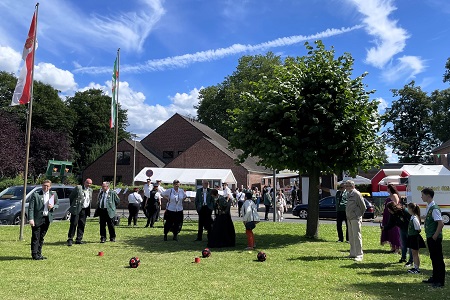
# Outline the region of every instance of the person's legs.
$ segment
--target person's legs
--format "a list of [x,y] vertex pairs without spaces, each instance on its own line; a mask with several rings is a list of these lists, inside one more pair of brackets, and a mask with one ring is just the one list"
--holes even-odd
[[107,215],[106,223],[107,223],[109,235],[110,237],[110,241],[115,241],[116,235],[115,230],[114,219],[109,217],[109,215]]
[[78,216],[77,233],[76,241],[79,242],[81,242],[83,238],[84,234],[85,227],[87,215],[87,210],[90,208],[82,208]]
[[131,224],[132,218],[133,220],[134,213],[133,204],[129,203],[128,206],[129,213],[128,220],[128,226],[132,225]]
[[70,246],[70,241],[71,243],[75,234],[79,218],[79,215],[77,215],[71,214],[70,221],[69,229],[68,234],[68,238],[67,242],[69,243]]
[[353,223],[358,221],[356,220],[348,220],[348,231],[349,235],[350,253],[349,257],[356,257],[355,250],[355,239],[354,235],[357,233],[354,233],[354,228]]
[[99,212],[99,217],[100,235],[101,240],[103,243],[106,239],[106,228],[107,218],[109,218],[108,214],[106,209],[100,209]]
[[442,238],[437,238],[439,239],[435,240],[432,238],[427,238],[427,242],[430,255],[430,259],[432,260],[433,272],[432,279],[433,277],[434,283],[439,283],[443,285],[444,285],[445,281],[445,265],[443,260],[442,245]]
[[41,227],[39,226],[35,226],[31,227],[32,231],[31,240],[31,254],[33,259],[37,259],[39,257],[38,253],[39,249],[39,243],[40,231]]
[[401,258],[400,262],[406,262],[407,244],[407,230],[401,229],[400,228],[401,246]]
[[355,256],[357,257],[361,257],[362,259],[363,253],[363,249],[362,238],[361,229],[362,221],[361,217],[358,221],[357,219],[355,223],[354,221],[354,227],[353,231],[355,235],[355,243],[354,241],[355,247]]
[[338,240],[339,242],[343,242],[343,235],[342,224],[344,220],[343,217],[343,212],[339,211],[337,213],[336,228],[338,235]]
[[246,229],[247,243],[247,248],[253,248],[254,246],[254,236],[252,230],[250,230]]
[[244,202],[242,201],[238,201],[238,217],[241,217],[241,209],[243,205]]
[[44,238],[48,230],[50,223],[48,217],[44,217],[44,222],[40,227],[39,243],[38,250],[38,256],[41,257],[42,257],[42,249],[44,241]]
[[269,220],[268,215],[269,215],[270,205],[265,205],[265,220]]

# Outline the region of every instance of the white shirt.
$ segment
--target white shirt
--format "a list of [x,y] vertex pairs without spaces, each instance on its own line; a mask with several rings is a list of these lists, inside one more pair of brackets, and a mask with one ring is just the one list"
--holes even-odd
[[153,188],[153,184],[150,184],[150,185],[146,183],[147,184],[144,184],[143,188],[144,192],[144,196],[148,198],[150,197],[150,193]]
[[245,201],[245,193],[243,192],[239,192],[238,194],[237,192],[236,199],[239,201]]
[[166,209],[170,211],[176,211],[174,212],[183,211],[183,200],[187,197],[185,192],[182,188],[178,188],[178,193],[175,189],[172,188],[168,189],[163,193],[162,192],[162,196],[169,199]]
[[143,200],[141,196],[138,192],[134,192],[130,194],[129,193],[128,200],[129,204],[136,204],[134,203],[140,204]]
[[229,186],[227,186],[223,188],[223,196],[226,198],[228,198],[229,195],[231,195],[231,190],[227,187]]
[[207,189],[203,188],[203,205],[204,205],[208,204],[206,203],[207,193],[208,193]]
[[158,188],[158,192],[161,194],[166,190],[163,186],[159,185]]
[[106,200],[109,192],[109,188],[105,193],[103,190],[99,193],[99,198],[101,194],[101,197],[99,203],[99,207],[101,208],[103,208],[101,207],[106,208]]
[[90,196],[89,189],[87,189],[83,187],[84,200],[83,205],[82,207],[85,208],[89,207],[91,199],[90,200]]
[[414,227],[415,230],[419,231],[421,230],[421,226],[419,221],[416,216],[412,215],[414,216],[411,216],[411,220],[413,221]]
[[[442,216],[440,211],[438,209],[434,209],[432,213],[432,216],[434,221],[438,221],[442,220]],[[435,202],[433,201],[428,204],[426,210],[426,214],[424,215],[428,215],[429,208],[435,205]]]
[[44,207],[43,216],[48,216],[49,211],[48,210],[49,197],[49,192],[43,192],[43,197]]

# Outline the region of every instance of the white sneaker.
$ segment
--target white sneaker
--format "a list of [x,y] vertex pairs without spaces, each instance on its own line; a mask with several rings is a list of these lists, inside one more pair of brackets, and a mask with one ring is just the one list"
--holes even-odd
[[354,260],[359,262],[363,260],[363,257],[362,256],[358,256],[354,258]]

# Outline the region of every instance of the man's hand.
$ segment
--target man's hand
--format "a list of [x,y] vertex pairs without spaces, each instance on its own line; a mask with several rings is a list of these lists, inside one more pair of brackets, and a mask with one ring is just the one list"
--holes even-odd
[[29,220],[29,225],[30,223],[31,227],[34,227],[35,225],[34,220]]

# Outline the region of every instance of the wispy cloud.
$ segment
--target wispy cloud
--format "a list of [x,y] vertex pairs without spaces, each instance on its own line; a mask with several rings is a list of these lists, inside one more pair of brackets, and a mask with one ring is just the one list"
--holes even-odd
[[406,45],[406,41],[409,37],[409,36],[406,30],[398,26],[397,21],[389,18],[389,15],[397,9],[392,4],[392,0],[347,0],[355,5],[360,13],[364,15],[363,22],[365,25],[365,29],[368,33],[370,35],[375,37],[374,43],[377,45],[369,49],[367,52],[366,62],[378,68],[382,68],[386,63],[390,61],[393,56],[403,51]]
[[420,57],[414,56],[404,56],[397,59],[395,63],[388,67],[383,73],[383,78],[389,82],[393,82],[403,78],[406,80],[413,78],[418,74],[422,72],[426,67],[425,63]]
[[[159,71],[163,70],[183,68],[195,63],[214,61],[228,56],[251,52],[263,51],[269,49],[297,44],[306,41],[326,38],[350,32],[362,28],[362,25],[356,25],[356,26],[337,29],[333,28],[308,36],[300,35],[285,37],[258,44],[252,45],[235,44],[226,48],[222,48],[197,52],[192,54],[188,54],[160,59],[150,60],[142,64],[132,65],[125,65],[121,66],[121,71],[124,72],[135,73]],[[84,67],[75,69],[74,72],[81,73],[97,74],[110,73],[111,66],[106,67]]]

